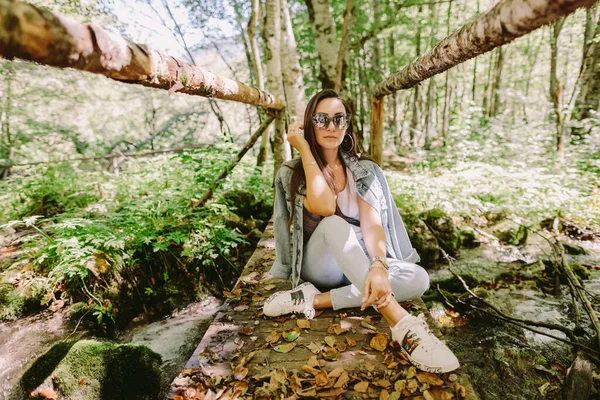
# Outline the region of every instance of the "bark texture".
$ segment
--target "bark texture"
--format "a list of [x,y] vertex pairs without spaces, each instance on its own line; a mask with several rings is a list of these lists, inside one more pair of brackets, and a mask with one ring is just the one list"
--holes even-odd
[[64,17],[22,2],[7,0],[0,0],[0,55],[9,59],[19,58],[44,64],[64,68],[68,67],[104,75],[112,79],[181,93],[236,101],[278,110],[284,107],[283,100],[271,94],[246,85],[238,81],[222,77],[142,45],[131,42],[118,35],[110,33],[94,25],[77,23]]
[[578,8],[592,6],[596,0],[500,0],[496,5],[443,40],[432,49],[386,80],[377,85],[373,91],[373,95],[378,97],[390,94],[398,90],[410,88],[419,82],[438,74],[456,65],[507,43],[563,16],[571,13]]
[[296,42],[293,31],[287,0],[280,0],[281,8],[281,48],[280,50],[283,81],[288,112],[292,116],[297,116],[302,120],[306,106],[305,89],[303,77],[298,55]]
[[315,46],[317,51],[320,64],[320,71],[319,78],[322,84],[322,89],[333,89],[335,86],[336,70],[336,55],[338,54],[339,48],[336,36],[336,28],[330,3],[330,0],[304,0],[307,6],[315,40]]

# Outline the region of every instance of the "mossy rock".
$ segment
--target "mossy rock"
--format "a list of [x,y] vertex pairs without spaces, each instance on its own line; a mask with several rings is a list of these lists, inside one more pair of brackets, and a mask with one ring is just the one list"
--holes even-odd
[[62,399],[77,400],[94,400],[98,399],[123,400],[151,400],[163,398],[160,368],[161,356],[142,345],[119,345],[91,340],[83,340],[72,344],[58,343],[45,354],[36,360],[23,376],[20,385],[25,393],[29,393],[43,382],[47,385],[52,384]]
[[489,224],[493,224],[500,221],[505,219],[506,218],[508,214],[506,210],[502,208],[498,207],[497,207],[487,211],[482,215],[488,220]]
[[572,270],[577,277],[582,280],[588,280],[590,277],[590,271],[585,267],[577,263],[570,263],[569,265]]
[[469,248],[473,248],[477,247],[481,244],[478,236],[474,229],[469,227],[465,228],[459,230],[459,235],[461,239],[461,247]]
[[78,302],[71,305],[67,310],[65,316],[69,319],[73,321],[79,321],[82,317],[87,315],[91,321],[97,319],[93,315],[92,311],[94,307],[84,302]]
[[11,284],[5,283],[0,283],[0,320],[16,320],[22,316],[25,305],[25,297],[16,289]]
[[403,214],[402,217],[403,221],[406,226],[408,235],[412,245],[420,256],[421,260],[420,264],[424,266],[432,265],[441,258],[441,252],[437,244],[437,240],[431,233],[424,222],[415,215],[411,214]]
[[566,253],[572,255],[585,255],[589,253],[581,246],[565,242],[562,242],[562,244]]
[[456,255],[462,243],[462,239],[458,229],[451,216],[448,215],[443,211],[439,209],[432,209],[421,214],[420,219],[424,220],[428,227],[431,229],[438,240],[438,245],[450,255]]
[[492,234],[505,244],[515,245],[516,246],[524,244],[526,242],[528,235],[528,229],[526,226],[517,223],[510,220],[502,220],[494,225],[492,228]]

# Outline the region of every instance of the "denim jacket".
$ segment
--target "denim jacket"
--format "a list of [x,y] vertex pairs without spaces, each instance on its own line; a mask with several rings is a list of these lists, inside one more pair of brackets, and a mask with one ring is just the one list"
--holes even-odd
[[[288,225],[291,208],[291,198],[290,187],[293,168],[301,159],[294,159],[283,164],[277,173],[275,181],[274,217],[274,233],[276,258],[272,267],[269,272],[275,278],[289,279],[294,287],[299,284],[303,250],[303,219],[304,201],[306,190],[305,184],[300,184],[295,200],[291,234]],[[386,242],[386,249],[388,257],[415,263],[420,262],[420,257],[412,246],[401,218],[392,197],[384,174],[377,164],[369,160],[359,160],[355,157],[341,153],[346,165],[354,177],[358,194],[362,198],[379,212],[384,230]]]

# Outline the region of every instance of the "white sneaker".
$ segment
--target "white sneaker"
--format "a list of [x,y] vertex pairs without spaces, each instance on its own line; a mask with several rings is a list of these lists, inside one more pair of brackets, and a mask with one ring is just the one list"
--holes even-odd
[[313,300],[315,295],[321,293],[312,283],[306,282],[290,290],[277,292],[269,297],[265,302],[263,308],[264,315],[271,317],[279,316],[291,313],[304,313],[307,320],[314,318],[315,312],[313,305]]
[[400,344],[401,350],[407,357],[411,363],[421,370],[433,373],[442,373],[449,372],[459,367],[459,361],[449,348],[434,335],[429,329],[424,319],[424,315],[422,313],[417,317],[409,315],[400,320],[392,329],[392,338]]

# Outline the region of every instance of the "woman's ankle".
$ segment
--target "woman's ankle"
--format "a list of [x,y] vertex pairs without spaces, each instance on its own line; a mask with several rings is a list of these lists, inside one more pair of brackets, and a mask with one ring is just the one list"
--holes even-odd
[[378,310],[386,320],[390,327],[394,327],[398,322],[409,314],[399,303],[394,300],[389,305],[384,308],[379,308]]
[[319,309],[332,308],[332,305],[330,292],[323,292],[325,293],[320,293],[314,296],[313,301],[313,308],[315,309]]

